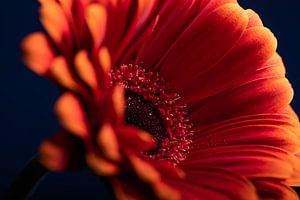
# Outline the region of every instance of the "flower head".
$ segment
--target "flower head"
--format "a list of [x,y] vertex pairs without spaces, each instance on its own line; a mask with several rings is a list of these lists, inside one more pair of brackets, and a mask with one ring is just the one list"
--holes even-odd
[[297,199],[297,194],[288,186],[299,185],[300,160],[299,123],[298,118],[289,105],[294,94],[285,74],[285,69],[280,57],[276,52],[276,39],[270,31],[264,27],[255,11],[242,9],[235,0],[102,0],[40,0],[41,5],[40,14],[46,33],[34,33],[26,37],[22,44],[25,63],[35,72],[52,80],[61,88],[62,94],[54,107],[63,129],[42,143],[40,149],[40,160],[48,168],[55,171],[80,168],[86,165],[99,175],[107,177],[114,189],[117,199]]

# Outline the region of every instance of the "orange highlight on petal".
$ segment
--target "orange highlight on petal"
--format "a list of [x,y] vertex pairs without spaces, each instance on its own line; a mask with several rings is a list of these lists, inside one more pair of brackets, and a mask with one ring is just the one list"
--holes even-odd
[[60,122],[65,129],[78,136],[82,138],[86,138],[88,134],[88,129],[86,119],[83,108],[80,103],[78,99],[74,95],[70,93],[66,93],[59,98],[55,106],[55,110],[59,118]]
[[67,88],[72,90],[76,90],[78,89],[78,85],[74,79],[73,78],[69,68],[68,67],[65,59],[63,59],[65,58],[61,56],[56,58],[55,59],[53,62],[50,70],[51,74],[56,81],[63,86]]
[[75,60],[75,66],[77,70],[80,77],[93,89],[97,87],[97,77],[95,69],[93,65],[89,59],[86,51],[81,51],[76,55]]
[[160,181],[161,177],[158,171],[151,165],[145,161],[140,159],[141,158],[135,157],[131,157],[130,159],[131,163],[137,174],[140,178],[146,182],[151,183],[155,182]]
[[95,47],[99,47],[101,44],[105,36],[106,32],[107,15],[106,10],[103,6],[96,4],[92,4],[87,8],[86,13],[86,18],[87,24],[93,38],[95,45]]
[[180,198],[180,194],[177,190],[172,188],[166,184],[162,182],[161,182],[154,184],[154,190],[156,194],[159,198],[159,199],[166,200],[179,200]]
[[90,154],[87,154],[86,160],[88,164],[98,175],[105,176],[111,176],[115,175],[119,172],[119,168],[118,166],[103,159],[99,157],[93,153],[88,153]]
[[22,42],[21,46],[23,53],[23,60],[24,62],[31,70],[40,75],[45,75],[48,71],[50,67],[50,65],[54,57],[54,54],[50,46],[49,42],[47,38],[43,33],[37,32],[31,34],[25,38]]
[[115,161],[120,161],[121,159],[121,155],[119,151],[119,144],[117,139],[116,134],[111,125],[107,123],[105,123],[101,128],[98,133],[97,140],[97,142],[100,146],[105,156],[107,156],[107,158],[112,160]]
[[48,141],[46,141],[42,143],[40,147],[40,158],[41,163],[49,169],[55,171],[59,171],[63,169],[65,165],[63,155],[60,149],[54,144]]
[[43,25],[49,34],[53,39],[55,42],[60,43],[62,39],[63,35],[63,34],[67,32],[69,28],[68,26],[68,22],[65,14],[61,6],[55,1],[41,1],[42,7],[41,5],[40,14],[40,19]]
[[124,90],[121,85],[116,85],[113,92],[112,96],[112,100],[115,111],[118,117],[121,118],[123,117],[125,110],[125,105],[124,94]]
[[102,47],[99,52],[99,62],[102,68],[105,73],[109,73],[111,69],[111,59],[110,54],[107,48],[106,47]]

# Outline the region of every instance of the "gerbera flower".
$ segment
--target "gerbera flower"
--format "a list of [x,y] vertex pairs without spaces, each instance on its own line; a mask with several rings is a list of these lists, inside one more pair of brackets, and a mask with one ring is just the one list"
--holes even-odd
[[33,71],[54,81],[61,88],[62,94],[54,107],[63,129],[42,143],[40,150],[40,162],[48,168],[55,171],[81,168],[87,166],[97,174],[106,178],[113,188],[118,199],[298,199],[296,194],[289,186],[300,184],[299,137],[299,119],[290,106],[293,94],[292,88],[285,76],[285,69],[280,57],[276,52],[276,39],[270,31],[264,27],[255,11],[242,9],[235,0],[69,0],[41,0],[40,16],[46,33],[33,33],[23,41],[24,61]]

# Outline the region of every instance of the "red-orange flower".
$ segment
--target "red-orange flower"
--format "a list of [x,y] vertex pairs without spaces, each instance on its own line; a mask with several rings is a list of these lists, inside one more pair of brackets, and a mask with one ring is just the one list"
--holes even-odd
[[298,198],[295,192],[288,186],[300,185],[300,163],[299,120],[290,105],[293,94],[292,88],[285,76],[285,69],[280,57],[276,52],[276,40],[272,33],[265,27],[254,11],[242,9],[235,0],[41,0],[40,16],[46,33],[33,33],[23,41],[24,61],[35,72],[52,80],[60,86],[62,93],[56,104],[55,109],[63,129],[42,144],[40,148],[40,161],[51,170],[75,169],[86,165],[99,175],[107,177],[114,189],[117,199],[284,199],[289,200]]

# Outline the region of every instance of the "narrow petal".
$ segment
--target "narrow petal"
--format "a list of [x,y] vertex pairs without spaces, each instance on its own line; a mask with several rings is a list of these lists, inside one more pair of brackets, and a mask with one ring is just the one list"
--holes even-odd
[[137,157],[131,156],[130,159],[132,165],[135,171],[135,172],[139,177],[139,178],[148,183],[151,183],[159,181],[161,178],[159,171],[158,171],[150,164],[148,162],[141,159]]
[[184,181],[175,181],[169,180],[168,182],[174,187],[182,194],[181,199],[203,200],[207,199],[230,200],[234,199],[245,200],[254,200],[258,199],[254,186],[246,179],[238,175],[226,170],[220,168],[210,167],[206,167],[200,165],[194,168],[184,168],[187,175]]
[[68,66],[64,57],[60,56],[54,59],[51,65],[50,72],[53,79],[61,86],[70,90],[77,91],[80,87],[76,81],[75,80],[74,76],[70,70]]
[[112,67],[111,61],[111,57],[109,51],[106,47],[102,47],[99,51],[99,62],[101,67],[104,72],[105,73],[109,73]]
[[277,44],[275,37],[268,29],[261,27],[255,27],[246,30],[243,35],[233,48],[216,64],[205,71],[201,71],[202,73],[198,74],[192,78],[188,79],[176,86],[180,92],[184,102],[198,101],[199,100],[216,94],[227,89],[243,83],[245,78],[263,65],[268,59],[272,57],[275,52]]
[[93,152],[89,152],[86,156],[86,161],[90,168],[98,174],[98,175],[103,176],[113,176],[119,173],[120,171],[120,169],[117,164],[110,162],[100,157],[94,153]]
[[201,107],[191,114],[190,118],[192,122],[197,122],[200,118],[203,125],[207,125],[226,120],[235,117],[248,115],[255,114],[270,113],[274,113],[278,112],[288,106],[292,99],[293,95],[293,91],[290,84],[286,78],[266,78],[250,82],[224,93],[215,96],[209,99],[209,101],[201,106]]
[[56,43],[61,44],[62,40],[64,39],[64,35],[68,33],[69,31],[68,22],[65,14],[61,6],[55,1],[41,1],[42,7],[41,5],[40,14],[41,21],[48,33]]
[[84,160],[84,152],[83,145],[79,139],[65,132],[58,132],[50,137],[50,138],[44,141],[40,146],[39,150],[40,154],[39,158],[42,164],[51,170],[58,171],[76,169],[83,167],[85,163]]
[[31,70],[40,75],[46,75],[51,65],[52,61],[55,56],[50,44],[47,38],[43,33],[37,32],[31,34],[25,38],[22,42],[21,46],[23,55],[23,60],[25,63]]
[[256,186],[258,195],[259,195],[261,199],[271,199],[290,200],[299,200],[299,198],[296,192],[291,188],[285,184],[268,180],[261,180],[257,179],[259,180],[252,180],[253,184]]
[[77,97],[70,93],[66,93],[60,97],[57,102],[55,106],[55,110],[57,114],[61,124],[65,129],[78,136],[81,138],[85,139],[87,137],[89,133],[87,124],[87,120],[85,114],[84,109],[79,101]]
[[122,119],[123,119],[124,114],[125,110],[125,103],[124,94],[124,90],[121,85],[116,85],[118,86],[115,86],[113,91],[112,98],[112,100],[111,98],[113,104],[114,110],[117,116],[117,118]]
[[122,41],[119,45],[119,47],[115,56],[115,60],[119,60],[122,55],[127,51],[134,39],[134,38],[143,28],[146,29],[145,26],[146,26],[148,21],[154,12],[158,5],[159,1],[155,0],[150,0],[146,1],[142,0],[132,1],[131,5],[133,5],[136,10],[136,12],[134,12],[134,16],[129,15],[131,22]]
[[[182,81],[207,70],[216,62],[222,58],[232,47],[239,39],[246,28],[248,19],[246,12],[236,4],[225,4],[214,11],[204,18],[200,15],[184,32],[181,36],[175,43],[164,63],[160,73],[166,80],[171,82],[175,86]],[[219,37],[221,33],[223,37]]]
[[97,142],[100,147],[101,150],[106,157],[107,155],[107,158],[112,160],[115,161],[120,161],[121,159],[121,155],[119,151],[119,142],[118,142],[116,134],[111,125],[107,123],[104,123],[98,133],[97,138]]
[[[159,13],[159,17],[155,26],[152,31],[153,31],[147,40],[143,44],[142,48],[141,48],[137,57],[137,63],[142,61],[146,67],[153,66],[159,62],[165,55],[172,46],[172,45],[187,27],[194,19],[199,12],[199,1],[185,0],[178,1],[167,1],[164,6]],[[172,11],[176,10],[176,12]],[[176,21],[176,23],[173,22]]]
[[107,16],[106,9],[102,6],[98,4],[92,4],[88,6],[86,12],[86,18],[88,26],[94,41],[94,45],[97,49],[99,47],[103,40],[105,36],[106,32]]
[[284,180],[292,176],[293,170],[293,165],[295,165],[293,155],[281,149],[269,146],[255,145],[236,145],[234,146],[228,146],[212,148],[205,150],[198,150],[194,149],[189,156],[184,162],[179,164],[184,167],[195,167],[199,165],[207,165],[227,169],[236,173],[244,176],[247,178],[268,178]]
[[202,136],[193,139],[193,142],[198,145],[202,148],[208,148],[220,146],[225,146],[245,144],[258,145],[265,145],[277,147],[281,148],[293,153],[299,152],[300,148],[300,143],[299,138],[293,133],[287,129],[283,127],[274,125],[259,125],[254,123],[250,124],[238,125],[232,128],[228,128],[210,133],[206,135],[201,134]]
[[82,50],[83,51],[78,52],[75,58],[75,66],[78,74],[83,81],[89,85],[92,89],[96,89],[98,85],[97,76],[95,69],[93,65],[89,59],[86,51]]
[[119,132],[118,137],[120,141],[121,144],[125,147],[134,151],[135,152],[139,153],[141,152],[145,152],[149,151],[155,147],[155,143],[154,140],[150,134],[138,129],[137,128],[128,126],[129,127],[123,128],[121,128],[117,131]]

